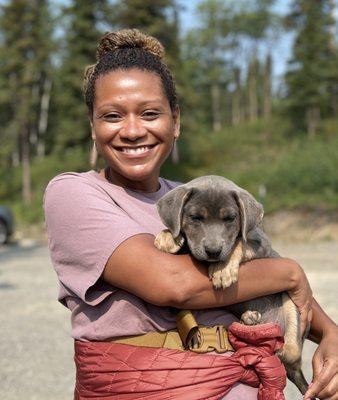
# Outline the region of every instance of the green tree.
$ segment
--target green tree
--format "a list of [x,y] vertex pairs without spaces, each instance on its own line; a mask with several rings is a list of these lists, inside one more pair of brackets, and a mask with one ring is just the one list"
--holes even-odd
[[50,89],[51,66],[50,55],[53,44],[51,38],[52,21],[46,0],[13,0],[2,6],[0,22],[1,35],[0,72],[1,78],[0,82],[1,88],[1,111],[0,115],[2,127],[1,134],[2,142],[7,144],[1,149],[2,161],[2,166],[6,168],[10,163],[22,166],[22,196],[24,204],[29,204],[32,198],[30,168],[31,158],[40,151],[43,146],[43,138],[46,128],[46,109],[48,105],[46,101],[46,94]]
[[199,29],[195,28],[190,31],[185,39],[185,50],[186,48],[185,62],[192,67],[188,69],[191,75],[186,78],[201,97],[198,106],[199,112],[205,116],[205,120],[211,125],[214,131],[220,131],[224,118],[224,103],[227,84],[230,78],[229,68],[229,64],[226,57],[226,53],[230,46],[228,38],[229,28],[229,16],[231,11],[223,1],[217,0],[207,0],[199,4],[197,14],[200,24]]
[[179,6],[175,0],[159,0],[155,1],[149,0],[121,0],[115,10],[115,16],[114,21],[119,28],[136,28],[147,34],[154,36],[163,44],[166,50],[167,60],[170,67],[175,69],[179,61],[179,37],[178,16]]
[[293,0],[291,11],[286,20],[287,26],[296,30],[296,37],[293,48],[293,55],[286,75],[288,110],[295,124],[300,128],[305,127],[309,136],[314,136],[318,131],[320,121],[330,98],[333,94],[331,90],[337,83],[337,57],[332,49],[332,38],[331,34],[333,22],[331,11],[332,4],[330,0]]
[[269,117],[271,105],[271,58],[268,51],[265,50],[266,56],[263,71],[261,67],[263,63],[258,57],[263,46],[266,46],[274,32],[278,27],[280,23],[280,18],[273,12],[272,7],[276,1],[272,0],[255,0],[250,2],[244,1],[238,1],[233,4],[233,17],[231,23],[231,31],[237,41],[237,47],[242,48],[242,53],[248,61],[246,66],[247,72],[246,76],[245,101],[247,108],[246,113],[250,121],[255,121],[261,113],[266,119]]
[[52,144],[53,150],[58,153],[62,153],[75,146],[85,151],[89,151],[90,135],[90,128],[88,120],[86,119],[87,111],[83,99],[82,84],[85,67],[95,62],[95,56],[97,43],[99,38],[102,34],[102,26],[110,15],[105,12],[107,5],[106,1],[99,0],[93,1],[77,0],[73,0],[69,7],[63,8],[63,17],[67,23],[65,27],[66,32],[63,41],[63,52],[60,63],[55,82],[54,98],[52,102],[53,128],[52,132],[54,144]]

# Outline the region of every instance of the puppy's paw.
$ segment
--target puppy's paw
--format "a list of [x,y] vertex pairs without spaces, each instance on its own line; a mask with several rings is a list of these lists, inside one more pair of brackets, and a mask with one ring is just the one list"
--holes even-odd
[[232,280],[232,283],[236,283],[238,281],[239,265],[238,261],[236,260],[232,260],[234,261],[229,262],[226,268],[228,269]]
[[168,229],[166,229],[159,233],[155,238],[154,244],[156,248],[162,251],[173,254],[178,252],[181,248],[182,247],[184,242],[184,238],[181,235],[177,238],[175,240],[171,233]]
[[257,325],[260,323],[261,319],[261,314],[257,311],[253,311],[247,310],[249,311],[244,312],[241,316],[240,322],[246,325],[252,326],[253,325]]
[[213,282],[213,286],[217,289],[224,289],[228,287],[233,283],[237,281],[237,276],[233,276],[232,273],[231,269],[226,264],[222,263],[214,263],[209,265],[209,277],[212,281]]

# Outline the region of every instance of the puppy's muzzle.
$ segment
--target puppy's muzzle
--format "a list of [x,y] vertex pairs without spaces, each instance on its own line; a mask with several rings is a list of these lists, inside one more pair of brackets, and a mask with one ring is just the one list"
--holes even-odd
[[205,247],[205,252],[209,261],[219,261],[219,258],[221,254],[222,250],[222,248],[211,248]]

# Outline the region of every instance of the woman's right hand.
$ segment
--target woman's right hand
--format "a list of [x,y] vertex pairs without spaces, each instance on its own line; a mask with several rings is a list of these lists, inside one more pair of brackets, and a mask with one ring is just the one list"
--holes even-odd
[[297,267],[295,277],[295,284],[293,288],[287,291],[291,299],[297,307],[300,313],[301,327],[301,332],[302,336],[303,336],[311,322],[313,314],[312,309],[313,296],[312,291],[307,278],[302,268],[298,264]]

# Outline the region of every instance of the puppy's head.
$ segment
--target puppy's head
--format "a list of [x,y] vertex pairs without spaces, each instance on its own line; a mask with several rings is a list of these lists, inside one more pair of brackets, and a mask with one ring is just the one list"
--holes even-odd
[[159,213],[163,223],[169,228],[175,239],[181,232],[185,237],[190,250],[195,258],[210,262],[225,261],[230,254],[238,237],[242,237],[245,242],[248,231],[253,229],[260,223],[263,213],[262,206],[247,192],[221,177],[203,177],[176,188],[165,195],[157,204]]

